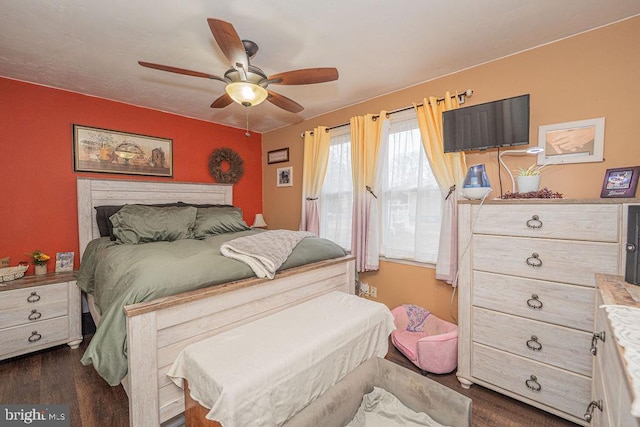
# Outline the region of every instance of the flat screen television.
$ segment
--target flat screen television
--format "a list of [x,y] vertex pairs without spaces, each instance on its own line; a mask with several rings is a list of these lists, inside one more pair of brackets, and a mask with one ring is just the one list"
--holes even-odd
[[481,150],[506,146],[525,145],[529,143],[529,104],[530,94],[519,96],[443,112],[443,137],[444,153],[450,152]]

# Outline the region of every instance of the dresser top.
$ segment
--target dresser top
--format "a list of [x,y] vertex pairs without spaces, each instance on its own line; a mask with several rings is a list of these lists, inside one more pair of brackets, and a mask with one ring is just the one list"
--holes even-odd
[[73,272],[52,273],[48,273],[45,275],[30,275],[10,281],[0,283],[0,292],[18,289],[64,282],[76,280],[77,271],[71,271]]
[[[559,199],[543,198],[519,199],[510,199],[488,198],[483,204],[507,204],[511,205],[516,204],[626,204],[640,204],[640,198],[605,198],[583,199],[567,199],[563,198]],[[480,204],[480,200],[469,200],[462,198],[457,203],[464,204]]]
[[604,302],[607,305],[622,305],[640,308],[640,286],[625,282],[623,277],[619,276],[602,274],[596,274],[597,287],[601,290]]

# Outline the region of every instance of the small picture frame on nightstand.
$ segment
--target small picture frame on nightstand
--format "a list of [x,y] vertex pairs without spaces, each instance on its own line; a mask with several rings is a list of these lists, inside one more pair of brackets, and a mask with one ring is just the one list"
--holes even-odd
[[56,255],[55,273],[62,272],[68,272],[73,271],[74,261],[74,252],[57,252]]

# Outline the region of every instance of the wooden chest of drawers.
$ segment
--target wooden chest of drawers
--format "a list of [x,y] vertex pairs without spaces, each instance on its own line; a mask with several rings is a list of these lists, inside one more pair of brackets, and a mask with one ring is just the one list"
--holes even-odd
[[459,359],[457,376],[464,387],[476,383],[583,425],[587,425],[583,418],[590,401],[592,378],[592,357],[589,351],[594,322],[595,272],[618,274],[621,270],[621,242],[622,204],[613,202],[521,201],[515,202],[496,201],[485,204],[462,203],[459,207],[459,248],[461,255],[459,269]]
[[[596,295],[595,334],[592,342],[593,364],[593,379],[592,398],[593,406],[587,411],[592,418],[591,425],[595,427],[640,427],[640,418],[634,417],[631,412],[632,402],[640,396],[639,390],[640,386],[635,384],[630,373],[633,369],[637,372],[640,361],[636,361],[635,366],[630,366],[624,356],[627,351],[634,353],[632,348],[625,349],[617,342],[617,336],[637,337],[637,326],[630,330],[628,326],[637,325],[637,315],[615,325],[610,321],[605,307],[629,307],[640,308],[640,297],[633,298],[628,289],[632,289],[636,295],[640,296],[640,290],[636,286],[625,283],[624,278],[608,275],[598,275],[598,289]],[[635,351],[640,347],[640,342],[635,338]],[[617,325],[618,329],[615,334],[614,329]]]
[[0,287],[0,349],[0,360],[61,344],[67,344],[72,348],[77,348],[82,340],[80,291],[76,284],[74,273],[53,273],[43,276],[29,276],[7,283]]

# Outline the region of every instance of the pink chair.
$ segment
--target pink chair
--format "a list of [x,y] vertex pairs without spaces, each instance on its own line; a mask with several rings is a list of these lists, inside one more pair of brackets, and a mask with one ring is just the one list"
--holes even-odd
[[410,322],[406,310],[402,305],[392,310],[395,321],[396,330],[391,333],[392,344],[417,366],[424,371],[439,374],[450,373],[457,367],[458,329],[457,325],[440,319],[432,314],[428,315],[422,326],[423,332],[413,332],[406,329]]

